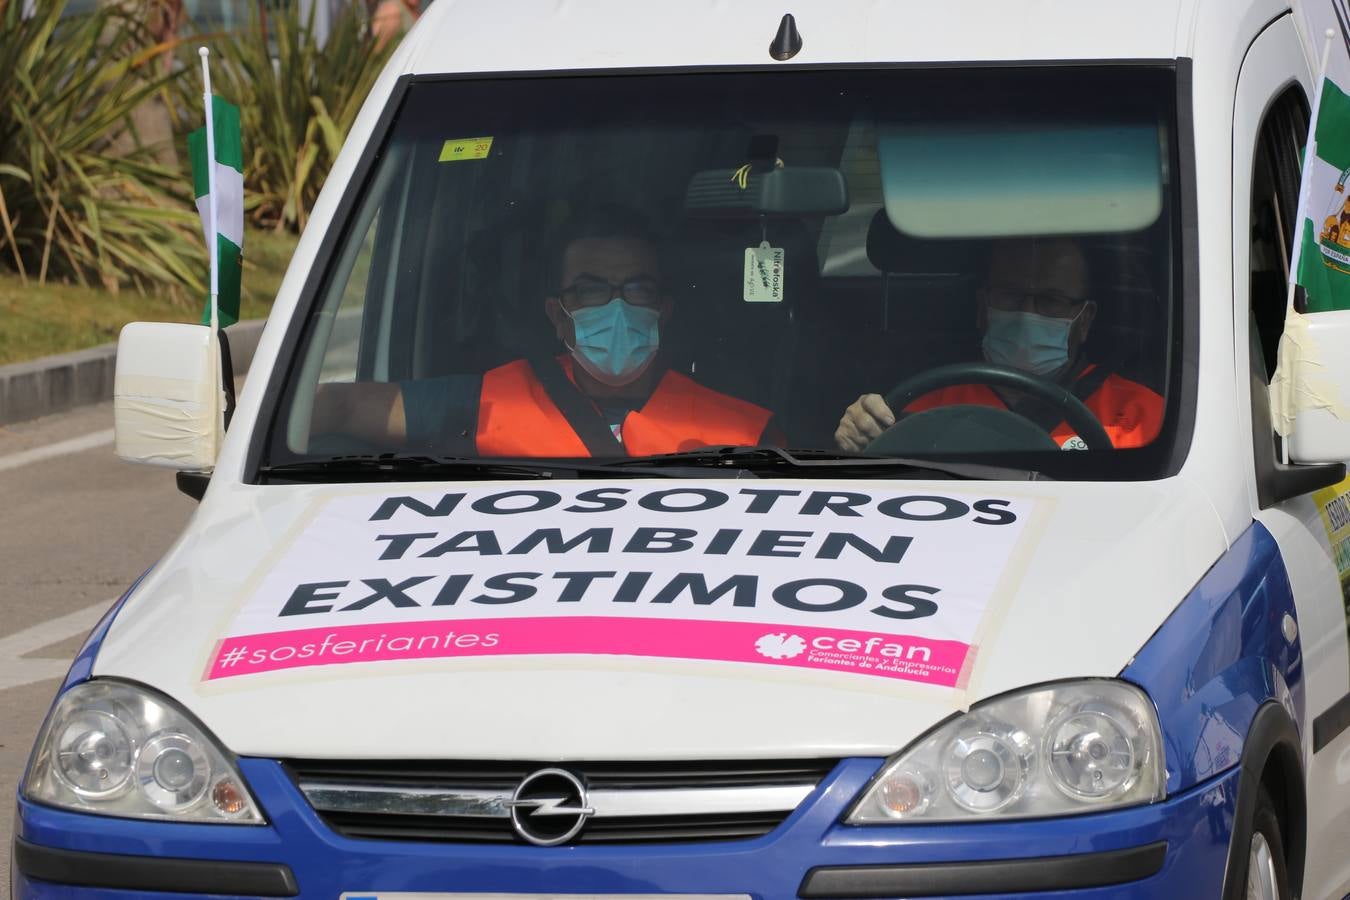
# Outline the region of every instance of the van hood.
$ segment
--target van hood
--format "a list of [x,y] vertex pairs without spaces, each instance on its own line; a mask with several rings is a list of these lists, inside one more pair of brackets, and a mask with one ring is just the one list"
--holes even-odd
[[1054,679],[1116,676],[1226,547],[1225,534],[1204,495],[1180,479],[1150,484],[642,479],[622,481],[369,485],[235,486],[211,491],[178,543],[124,604],[100,647],[93,674],[139,681],[178,700],[236,754],[272,757],[579,759],[761,758],[892,754],[949,715],[987,696]]

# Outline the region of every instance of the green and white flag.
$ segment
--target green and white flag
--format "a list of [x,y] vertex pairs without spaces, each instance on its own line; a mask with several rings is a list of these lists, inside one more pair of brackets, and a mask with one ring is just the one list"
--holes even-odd
[[1296,22],[1308,47],[1321,47],[1322,51],[1301,180],[1295,236],[1290,268],[1291,294],[1294,283],[1305,288],[1308,313],[1350,309],[1350,109],[1350,32],[1350,8],[1345,0],[1304,0],[1295,3]]
[[1350,195],[1347,183],[1350,178],[1350,97],[1329,77],[1322,80],[1315,103],[1316,116],[1306,153],[1298,221],[1299,236],[1291,269],[1294,280],[1306,290],[1308,312],[1350,309]]
[[[1350,156],[1350,98],[1343,87],[1350,86],[1350,8],[1345,0],[1294,0],[1295,21],[1305,46],[1322,48],[1303,163],[1290,264],[1286,314],[1278,348],[1278,362],[1269,387],[1272,422],[1278,435],[1297,441],[1296,426],[1302,415],[1324,408],[1336,395],[1335,385],[1326,383],[1317,360],[1319,351],[1310,331],[1316,314],[1350,309]],[[1301,286],[1306,294],[1306,316],[1295,307],[1296,289]],[[1288,462],[1291,445],[1286,442],[1284,462]]]
[[[200,214],[208,247],[212,252],[212,294],[217,296],[219,325],[223,327],[238,321],[240,305],[243,237],[243,178],[239,109],[215,96],[210,96],[210,123],[189,134],[189,147],[197,208]],[[211,324],[212,305],[209,296],[201,323]],[[210,151],[212,144],[214,151],[214,160]]]

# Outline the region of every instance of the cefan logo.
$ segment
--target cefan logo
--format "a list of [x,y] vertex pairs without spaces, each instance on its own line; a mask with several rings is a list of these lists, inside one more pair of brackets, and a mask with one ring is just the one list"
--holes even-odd
[[761,637],[756,641],[755,648],[761,655],[771,659],[786,659],[798,656],[806,649],[807,643],[803,638],[795,634],[779,633],[771,633]]

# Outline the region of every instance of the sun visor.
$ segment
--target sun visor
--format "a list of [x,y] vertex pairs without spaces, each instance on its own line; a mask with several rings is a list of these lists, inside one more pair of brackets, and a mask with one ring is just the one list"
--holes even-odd
[[980,124],[923,122],[880,126],[878,144],[885,211],[897,230],[919,238],[960,238],[1137,231],[1155,222],[1162,209],[1163,158],[1160,132],[1156,125],[1109,124],[999,123]]

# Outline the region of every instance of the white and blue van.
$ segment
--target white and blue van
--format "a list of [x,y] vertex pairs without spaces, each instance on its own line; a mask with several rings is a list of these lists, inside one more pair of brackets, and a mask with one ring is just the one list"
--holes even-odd
[[[231,896],[430,900],[1006,897],[1343,897],[1350,893],[1350,485],[1344,313],[1306,314],[1287,289],[1305,143],[1323,47],[1347,61],[1344,0],[1226,0],[866,2],[507,0],[431,5],[370,95],[305,230],[237,403],[221,400],[222,353],[209,327],[145,324],[124,331],[117,378],[118,454],[171,468],[200,505],[182,536],[96,627],[55,698],[19,788],[12,867],[15,899]],[[1310,198],[1333,243],[1340,240],[1340,195]],[[1271,414],[1277,360],[1293,388]]]

